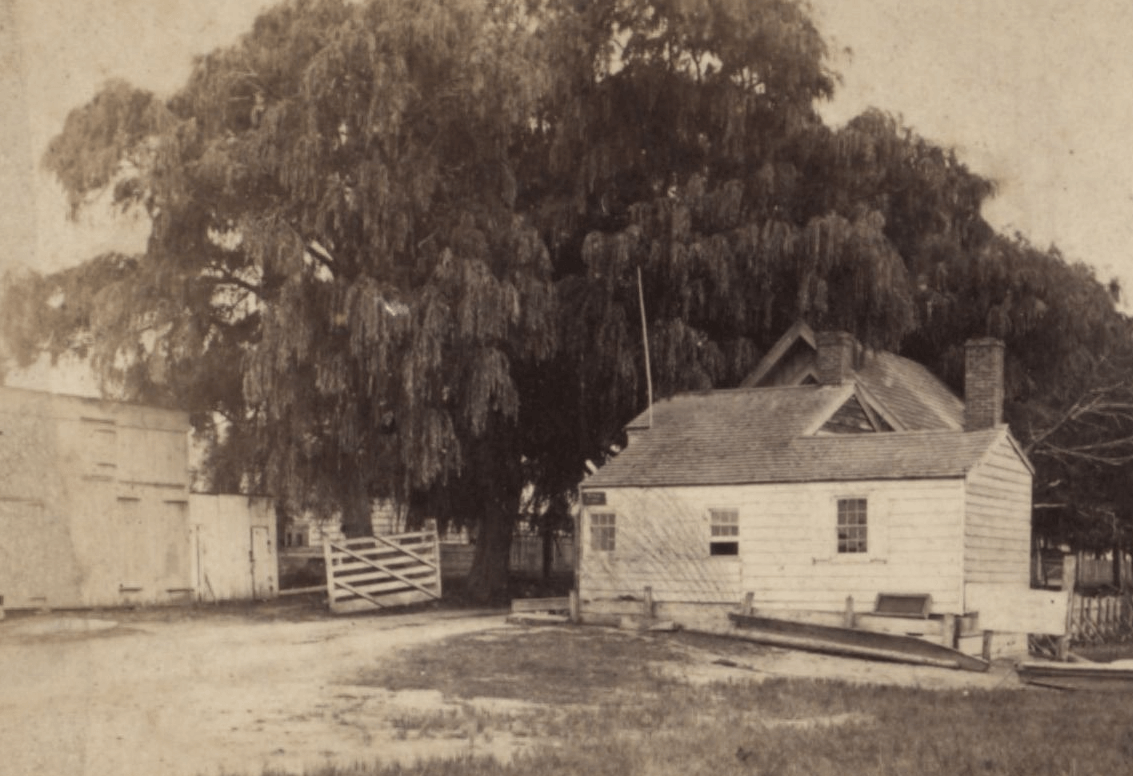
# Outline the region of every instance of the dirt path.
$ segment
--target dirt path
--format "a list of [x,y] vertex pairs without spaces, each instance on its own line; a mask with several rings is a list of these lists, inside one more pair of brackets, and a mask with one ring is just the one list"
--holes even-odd
[[[196,616],[167,623],[147,613],[122,621],[43,616],[0,622],[0,772],[32,776],[190,776],[226,773],[259,776],[265,767],[296,774],[323,763],[345,766],[377,760],[409,762],[428,755],[493,754],[503,760],[535,740],[506,722],[517,703],[486,699],[449,703],[437,691],[393,691],[357,683],[360,675],[400,649],[457,635],[507,629],[502,612],[470,613],[436,611],[422,614],[299,621],[257,621],[254,616]],[[727,661],[727,642],[712,647],[687,649],[686,659],[656,666],[688,682],[757,681],[772,677],[807,677],[941,689],[1018,687],[1018,680],[1006,668],[985,674],[873,662],[775,649]],[[488,732],[460,727],[476,723],[468,705],[505,713],[505,724]]]
[[296,772],[325,761],[345,764],[376,759],[412,759],[429,753],[452,754],[478,746],[475,740],[412,741],[393,738],[388,721],[419,706],[434,710],[444,705],[437,693],[394,694],[381,689],[350,684],[359,670],[402,647],[455,635],[504,627],[502,614],[474,616],[433,613],[392,617],[300,622],[251,622],[234,618],[196,619],[179,622],[90,623],[74,619],[38,618],[0,622],[0,768],[4,773],[70,776],[194,775],[226,772],[258,775],[265,766]]

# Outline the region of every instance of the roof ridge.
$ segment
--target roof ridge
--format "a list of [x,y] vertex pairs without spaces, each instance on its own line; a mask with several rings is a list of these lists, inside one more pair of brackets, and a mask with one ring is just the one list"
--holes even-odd
[[837,388],[842,386],[835,386],[816,384],[805,384],[799,385],[753,386],[739,386],[728,388],[712,388],[677,392],[659,401],[664,401],[674,398],[685,396],[705,396],[726,393],[760,393],[764,392],[798,390],[802,389],[811,390],[819,388]]

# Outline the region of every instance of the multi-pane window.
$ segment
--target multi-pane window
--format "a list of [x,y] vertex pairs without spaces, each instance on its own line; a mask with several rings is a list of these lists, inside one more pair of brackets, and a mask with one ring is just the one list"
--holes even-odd
[[710,555],[738,555],[738,544],[739,529],[738,510],[732,509],[710,509],[709,513],[710,521]]
[[616,519],[614,513],[591,513],[590,518],[591,539],[590,543],[591,549],[597,551],[615,551]]
[[850,498],[848,499],[839,499],[837,503],[837,550],[839,554],[868,552],[867,504],[867,500],[863,498]]

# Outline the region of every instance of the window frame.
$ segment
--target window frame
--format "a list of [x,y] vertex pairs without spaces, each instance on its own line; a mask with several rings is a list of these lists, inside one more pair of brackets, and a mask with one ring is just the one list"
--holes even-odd
[[[855,494],[834,496],[834,557],[840,560],[860,558],[868,560],[877,556],[876,537],[876,524],[871,522],[870,498],[868,494]],[[860,515],[856,510],[847,514],[856,522],[843,522],[843,505],[860,504]],[[860,541],[861,549],[848,549],[853,542],[855,547]],[[845,529],[846,535],[842,536]]]
[[[707,508],[708,540],[708,556],[714,558],[737,558],[739,554],[740,528],[740,511],[738,507],[724,506],[716,506]],[[719,516],[728,519],[718,520]]]
[[616,551],[617,539],[617,514],[614,510],[588,511],[589,549],[594,552],[607,553],[612,553]]

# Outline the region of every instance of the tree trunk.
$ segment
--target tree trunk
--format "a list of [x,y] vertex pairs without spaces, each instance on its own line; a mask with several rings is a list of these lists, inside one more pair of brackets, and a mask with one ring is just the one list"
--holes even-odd
[[542,577],[544,581],[549,580],[552,575],[554,560],[554,548],[555,536],[553,531],[548,527],[544,527],[542,534]]
[[510,549],[520,496],[516,495],[497,500],[485,506],[477,533],[474,556],[466,581],[466,594],[471,601],[481,604],[506,603],[508,592]]
[[363,491],[352,497],[343,505],[342,520],[342,530],[345,537],[350,538],[366,537],[373,535],[372,514],[372,502]]

